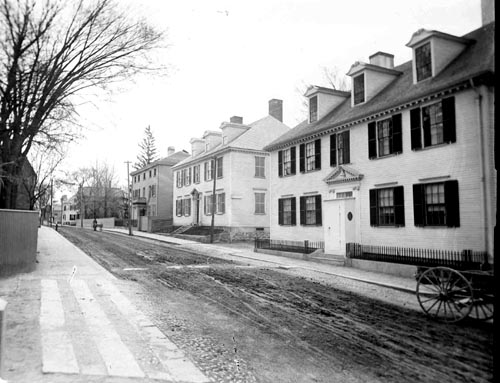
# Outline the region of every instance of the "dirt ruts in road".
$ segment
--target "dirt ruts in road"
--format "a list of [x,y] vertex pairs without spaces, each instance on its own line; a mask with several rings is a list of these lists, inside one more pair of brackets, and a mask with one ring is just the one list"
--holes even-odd
[[[492,382],[493,358],[492,325],[471,321],[458,324],[442,324],[427,319],[422,313],[374,300],[358,294],[265,267],[241,267],[216,258],[186,250],[181,247],[112,234],[65,228],[62,233],[88,254],[120,278],[136,280],[158,295],[167,290],[172,297],[188,293],[194,301],[200,302],[198,316],[210,307],[225,313],[227,322],[248,329],[249,339],[240,339],[240,355],[247,357],[243,364],[254,371],[257,381],[271,381],[269,376],[280,376],[276,372],[262,371],[265,358],[257,353],[255,339],[260,341],[262,350],[283,349],[279,362],[269,361],[269,369],[283,368],[283,377],[295,376],[297,381],[329,381],[326,372],[338,373],[344,371],[354,381],[407,382]],[[126,272],[126,268],[146,268],[140,273]],[[207,329],[201,333],[221,334],[220,329]],[[205,322],[193,320],[190,326],[203,326]],[[196,307],[191,307],[188,312],[196,315]],[[187,266],[178,269],[174,265]]]

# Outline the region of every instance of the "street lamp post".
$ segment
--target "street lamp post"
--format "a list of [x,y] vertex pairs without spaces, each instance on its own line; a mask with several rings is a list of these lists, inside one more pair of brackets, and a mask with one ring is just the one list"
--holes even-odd
[[132,162],[128,161],[124,161],[127,165],[127,180],[128,200],[128,222],[129,236],[133,236],[132,231],[131,223],[132,215],[131,207],[130,190],[130,181],[129,164]]

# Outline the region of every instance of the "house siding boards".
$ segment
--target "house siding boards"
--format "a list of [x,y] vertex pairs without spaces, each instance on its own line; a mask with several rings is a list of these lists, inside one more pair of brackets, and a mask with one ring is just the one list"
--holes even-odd
[[[438,76],[413,86],[411,61],[394,69],[405,72],[365,104],[352,107],[350,98],[327,114],[324,119],[312,124],[303,123],[275,141],[266,148],[271,151],[271,221],[270,234],[272,239],[325,241],[325,252],[345,254],[345,242],[354,242],[371,245],[458,250],[469,249],[493,253],[493,232],[496,210],[496,172],[494,168],[494,126],[493,122],[494,98],[491,85],[479,85],[473,90],[467,80],[476,76],[457,59],[443,71],[444,78]],[[413,184],[455,181],[458,185],[459,227],[415,226]],[[438,102],[453,97],[455,116],[455,138],[449,142],[412,151],[410,110]],[[370,190],[403,187],[401,196],[404,202],[404,226],[372,226],[370,219]],[[321,194],[323,226],[300,226],[297,207],[297,225],[289,226],[279,224],[279,199],[295,197],[298,202],[301,196]],[[369,158],[368,124],[401,114],[402,152],[381,157]],[[280,177],[278,167],[280,150],[295,146],[298,152],[299,145],[321,139],[321,170]],[[336,167],[330,167],[330,135],[346,129],[350,131],[350,163]],[[476,57],[474,61],[491,62],[485,42],[491,42],[492,24],[468,35],[485,38],[461,54],[460,59],[469,58],[471,50],[485,54],[484,60]],[[353,222],[342,221],[351,228],[345,236],[349,238],[338,246],[331,241],[335,230],[331,214],[347,214],[350,209],[354,214]],[[342,168],[354,171],[363,176],[347,182],[325,182],[334,170]],[[484,128],[481,136],[477,91],[481,94]],[[402,84],[406,84],[408,94],[414,94],[414,99],[397,99],[403,88]],[[342,204],[335,204],[336,193],[351,192]],[[456,87],[453,80],[463,81]],[[337,206],[349,208],[336,210]],[[483,188],[483,167],[485,183]]]
[[[211,214],[205,214],[205,196],[212,196],[213,186],[213,180],[204,181],[204,163],[216,157],[223,157],[223,178],[216,178],[216,194],[224,193],[225,199],[225,210],[222,214],[216,213],[214,219],[214,226],[223,228],[230,233],[230,238],[246,238],[256,236],[257,228],[269,231],[269,153],[262,150],[264,146],[288,130],[288,127],[273,117],[268,116],[251,124],[231,141],[220,145],[208,151],[187,159],[174,167],[175,180],[178,172],[200,165],[201,175],[199,184],[184,185],[179,188],[174,181],[174,212],[176,200],[188,198],[195,189],[201,194],[199,204],[199,218],[197,222],[192,209],[190,216],[179,216],[174,213],[174,226],[180,226],[194,224],[205,226],[211,226]],[[265,193],[265,214],[255,214],[255,192]],[[255,156],[264,158],[265,177],[255,177]],[[197,206],[192,198],[191,207]]]

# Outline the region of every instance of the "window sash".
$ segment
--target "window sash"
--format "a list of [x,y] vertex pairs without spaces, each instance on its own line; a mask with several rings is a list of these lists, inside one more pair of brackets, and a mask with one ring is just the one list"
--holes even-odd
[[393,129],[392,118],[388,118],[377,122],[377,128],[378,150],[378,156],[385,156],[393,153]]
[[365,101],[364,77],[364,74],[361,74],[353,79],[354,104],[355,105],[362,103]]
[[197,165],[193,167],[193,183],[199,183],[200,181],[200,165]]
[[439,102],[422,108],[422,116],[424,135],[424,146],[430,146],[439,144],[444,143],[444,130],[443,121],[442,104],[443,103]]
[[283,175],[290,175],[292,174],[291,169],[292,171],[291,153],[291,149],[285,149],[287,150],[283,150]]
[[309,98],[309,108],[310,118],[310,122],[314,122],[317,121],[317,113],[318,109],[317,96],[316,96]]
[[265,193],[255,193],[255,214],[265,214]]
[[265,157],[255,157],[255,177],[264,178],[265,178]]
[[305,158],[306,166],[306,171],[310,171],[315,169],[316,168],[315,163],[315,142],[310,142],[305,145],[305,154],[306,160]]
[[424,213],[425,224],[429,226],[447,226],[446,215],[445,194],[444,187],[444,183],[436,183],[434,184],[428,184],[424,186],[424,190],[425,214]]
[[225,193],[218,193],[220,194],[216,194],[216,213],[219,214],[224,214],[225,212]]
[[216,168],[217,178],[222,178],[223,176],[223,157],[219,157],[218,159],[217,157],[217,164]]
[[290,199],[283,199],[283,225],[291,225],[292,223],[292,200]]
[[316,211],[317,209],[316,204],[316,200],[315,196],[310,196],[312,197],[306,197],[305,202],[305,224],[308,225],[315,225],[316,223]]
[[431,52],[430,47],[430,43],[427,43],[415,49],[415,56],[416,70],[417,82],[423,80],[432,76]]

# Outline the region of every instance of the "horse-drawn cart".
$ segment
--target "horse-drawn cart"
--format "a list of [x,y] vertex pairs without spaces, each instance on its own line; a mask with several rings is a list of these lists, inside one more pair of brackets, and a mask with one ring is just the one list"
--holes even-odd
[[467,317],[483,320],[493,319],[494,307],[494,278],[493,271],[473,270],[460,271],[449,267],[438,266],[436,267],[419,267],[416,275],[417,281],[416,295],[420,306],[427,315],[435,319],[448,323],[457,322]]

